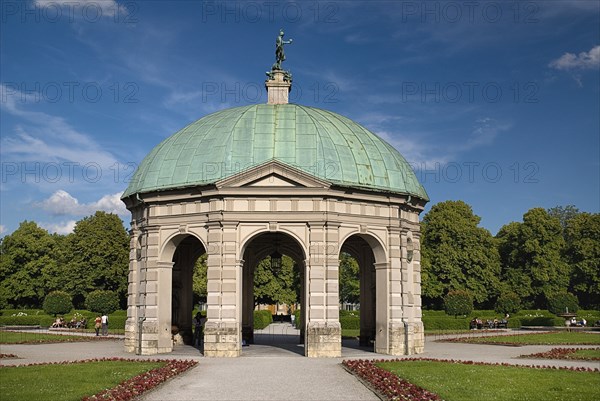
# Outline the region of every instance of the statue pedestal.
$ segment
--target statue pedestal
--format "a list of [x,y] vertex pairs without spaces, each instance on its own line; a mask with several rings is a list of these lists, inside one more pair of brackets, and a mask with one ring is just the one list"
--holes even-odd
[[281,70],[271,70],[272,77],[265,82],[266,87],[268,95],[268,99],[267,104],[289,104],[289,93],[291,90],[291,83],[288,79],[288,72]]

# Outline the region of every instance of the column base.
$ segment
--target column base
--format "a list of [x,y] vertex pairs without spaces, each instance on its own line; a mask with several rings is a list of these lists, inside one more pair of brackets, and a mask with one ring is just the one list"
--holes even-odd
[[313,357],[317,358],[326,357],[341,357],[341,326],[339,322],[310,322],[307,327],[305,346],[306,348],[305,352],[307,357]]
[[424,331],[422,321],[407,323],[406,326],[402,323],[392,323],[390,326],[390,345],[389,350],[384,350],[376,349],[377,354],[378,353],[393,355],[410,355],[424,353]]
[[204,329],[204,356],[209,357],[238,357],[241,353],[241,342],[240,331],[237,323],[221,322],[207,322]]
[[173,351],[172,346],[159,347],[158,335],[158,326],[156,320],[144,321],[142,325],[141,345],[140,343],[139,328],[139,324],[136,322],[128,320],[125,326],[125,336],[124,347],[126,352],[139,354],[142,355],[155,355],[161,353],[169,353]]

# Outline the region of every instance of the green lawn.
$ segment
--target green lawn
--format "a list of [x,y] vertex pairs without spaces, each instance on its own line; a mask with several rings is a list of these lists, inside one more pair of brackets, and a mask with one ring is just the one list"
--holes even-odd
[[585,350],[579,350],[573,353],[572,356],[576,358],[588,359],[595,358],[600,358],[600,349],[587,349]]
[[527,345],[573,345],[577,344],[584,345],[595,345],[600,344],[600,334],[593,334],[577,332],[550,332],[552,333],[529,334],[507,335],[476,337],[470,337],[459,340],[462,342],[475,343],[511,343]]
[[83,397],[95,394],[104,389],[113,387],[125,380],[147,371],[165,365],[161,362],[100,361],[74,364],[15,367],[0,367],[0,392],[2,400],[21,401],[41,400],[64,401],[78,401]]
[[349,338],[355,338],[359,336],[360,334],[360,329],[346,329],[342,328],[342,337]]
[[0,344],[34,343],[68,342],[75,341],[84,341],[87,337],[66,335],[60,335],[41,333],[20,332],[0,331]]
[[526,400],[530,401],[567,400],[574,401],[597,400],[600,386],[600,375],[596,372],[578,372],[574,371],[501,366],[456,364],[445,362],[421,361],[407,361],[405,362],[394,362],[376,363],[381,367],[394,373],[400,377],[437,394],[447,401],[499,401]]

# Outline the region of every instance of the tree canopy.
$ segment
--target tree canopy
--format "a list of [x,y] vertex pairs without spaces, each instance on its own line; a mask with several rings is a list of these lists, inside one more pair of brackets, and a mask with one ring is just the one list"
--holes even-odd
[[569,267],[562,257],[565,244],[559,219],[550,215],[547,211],[541,208],[534,208],[525,213],[523,217],[523,223],[511,223],[500,230],[497,236],[502,263],[502,278],[524,302],[530,306],[545,307],[547,297],[557,292],[567,290],[569,282]]
[[340,254],[339,275],[339,294],[340,302],[355,304],[360,303],[360,287],[359,264],[352,256],[343,252]]
[[58,251],[58,238],[39,227],[35,222],[25,221],[20,224],[18,229],[3,238],[0,249],[0,296],[15,307],[27,307],[40,306],[49,290],[59,288],[53,288],[54,272],[58,266],[55,256]]
[[125,229],[121,220],[117,215],[98,211],[92,216],[86,217],[76,223],[73,233],[68,235],[66,241],[66,252],[68,259],[63,261],[66,267],[63,273],[63,289],[73,294],[75,306],[82,306],[87,293],[96,290],[112,290],[119,296],[121,306],[125,307],[125,299],[127,294],[129,257],[129,236]]
[[283,255],[282,259],[281,268],[278,272],[273,272],[271,268],[271,262],[269,257],[262,260],[258,265],[254,273],[254,296],[255,304],[284,304],[291,305],[298,302],[300,294],[300,274],[293,261],[290,257]]
[[478,226],[480,218],[474,214],[470,206],[462,201],[446,201],[434,205],[428,213],[424,216],[422,224],[422,294],[431,303],[439,305],[444,295],[453,290],[466,289],[473,295],[475,302],[481,305],[492,299],[497,293],[499,289],[500,262],[494,239],[490,232],[484,228]]
[[570,290],[576,294],[581,304],[587,307],[596,306],[600,306],[600,214],[580,213],[568,221],[566,226],[565,233],[566,242],[565,255],[566,260],[570,265],[571,270]]

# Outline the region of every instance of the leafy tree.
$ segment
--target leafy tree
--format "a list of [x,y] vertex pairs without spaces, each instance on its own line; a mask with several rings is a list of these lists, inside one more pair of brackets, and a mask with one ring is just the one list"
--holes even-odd
[[57,249],[57,236],[50,235],[47,231],[41,228],[34,222],[24,221],[13,233],[4,237],[0,246],[0,297],[4,297],[7,301],[15,307],[40,307],[47,292],[48,280],[51,276],[50,272],[57,268],[57,264],[54,258],[54,254]]
[[0,310],[5,309],[8,307],[8,303],[6,299],[3,295],[0,295]]
[[469,315],[473,310],[473,297],[469,291],[461,290],[454,290],[449,292],[444,298],[444,308],[447,314],[451,315],[456,317],[460,315]]
[[579,310],[578,300],[576,296],[570,293],[566,292],[558,292],[560,293],[553,294],[547,299],[548,305],[548,310],[552,313],[557,315],[565,312],[574,313]]
[[580,213],[568,221],[565,231],[565,235],[567,244],[565,251],[565,256],[572,269],[569,289],[576,294],[580,301],[582,306],[586,308],[600,308],[600,214]]
[[118,295],[121,305],[125,307],[128,281],[129,247],[129,236],[125,229],[121,220],[117,215],[98,211],[92,216],[87,217],[77,222],[73,233],[67,237],[64,263],[66,267],[61,278],[63,288],[73,295],[76,305],[82,305],[86,294],[97,289],[114,291]]
[[192,283],[193,287],[194,299],[194,305],[201,301],[206,301],[207,295],[207,254],[205,253],[198,258],[196,262],[194,267]]
[[63,315],[71,311],[73,307],[71,296],[67,293],[63,291],[53,291],[48,294],[45,299],[43,303],[43,310],[48,314],[56,316],[57,315]]
[[568,205],[566,206],[558,206],[548,209],[547,211],[550,216],[558,219],[564,231],[568,225],[570,220],[577,216],[580,212],[578,208],[573,205]]
[[567,289],[569,281],[569,267],[561,257],[565,244],[562,234],[562,228],[558,219],[551,216],[543,208],[533,208],[524,214],[522,223],[512,223],[501,228],[497,236],[502,264],[502,278],[515,293],[528,304],[540,308],[545,306],[545,300],[552,294]]
[[521,308],[521,301],[518,295],[513,292],[506,292],[501,295],[497,300],[494,308],[496,312],[504,314],[513,314],[518,312]]
[[299,297],[300,286],[299,283],[299,271],[294,266],[293,260],[285,254],[282,258],[281,270],[276,275],[271,269],[270,262],[270,258],[266,258],[261,261],[256,268],[254,275],[254,294],[255,304],[285,304],[290,305],[296,303]]
[[440,303],[442,296],[449,291],[461,289],[467,289],[474,296],[474,300],[479,304],[483,304],[494,296],[498,290],[499,284],[500,262],[494,238],[485,228],[479,227],[480,217],[474,215],[471,207],[462,201],[446,201],[437,204],[425,215],[422,225],[422,278],[423,294],[425,302],[431,304]]
[[360,285],[359,266],[357,261],[349,254],[343,252],[340,254],[339,275],[339,292],[340,302],[350,303],[355,304],[360,302]]
[[105,314],[109,314],[119,309],[119,300],[117,295],[114,291],[102,290],[96,290],[89,293],[86,298],[85,305],[88,310],[99,313]]

